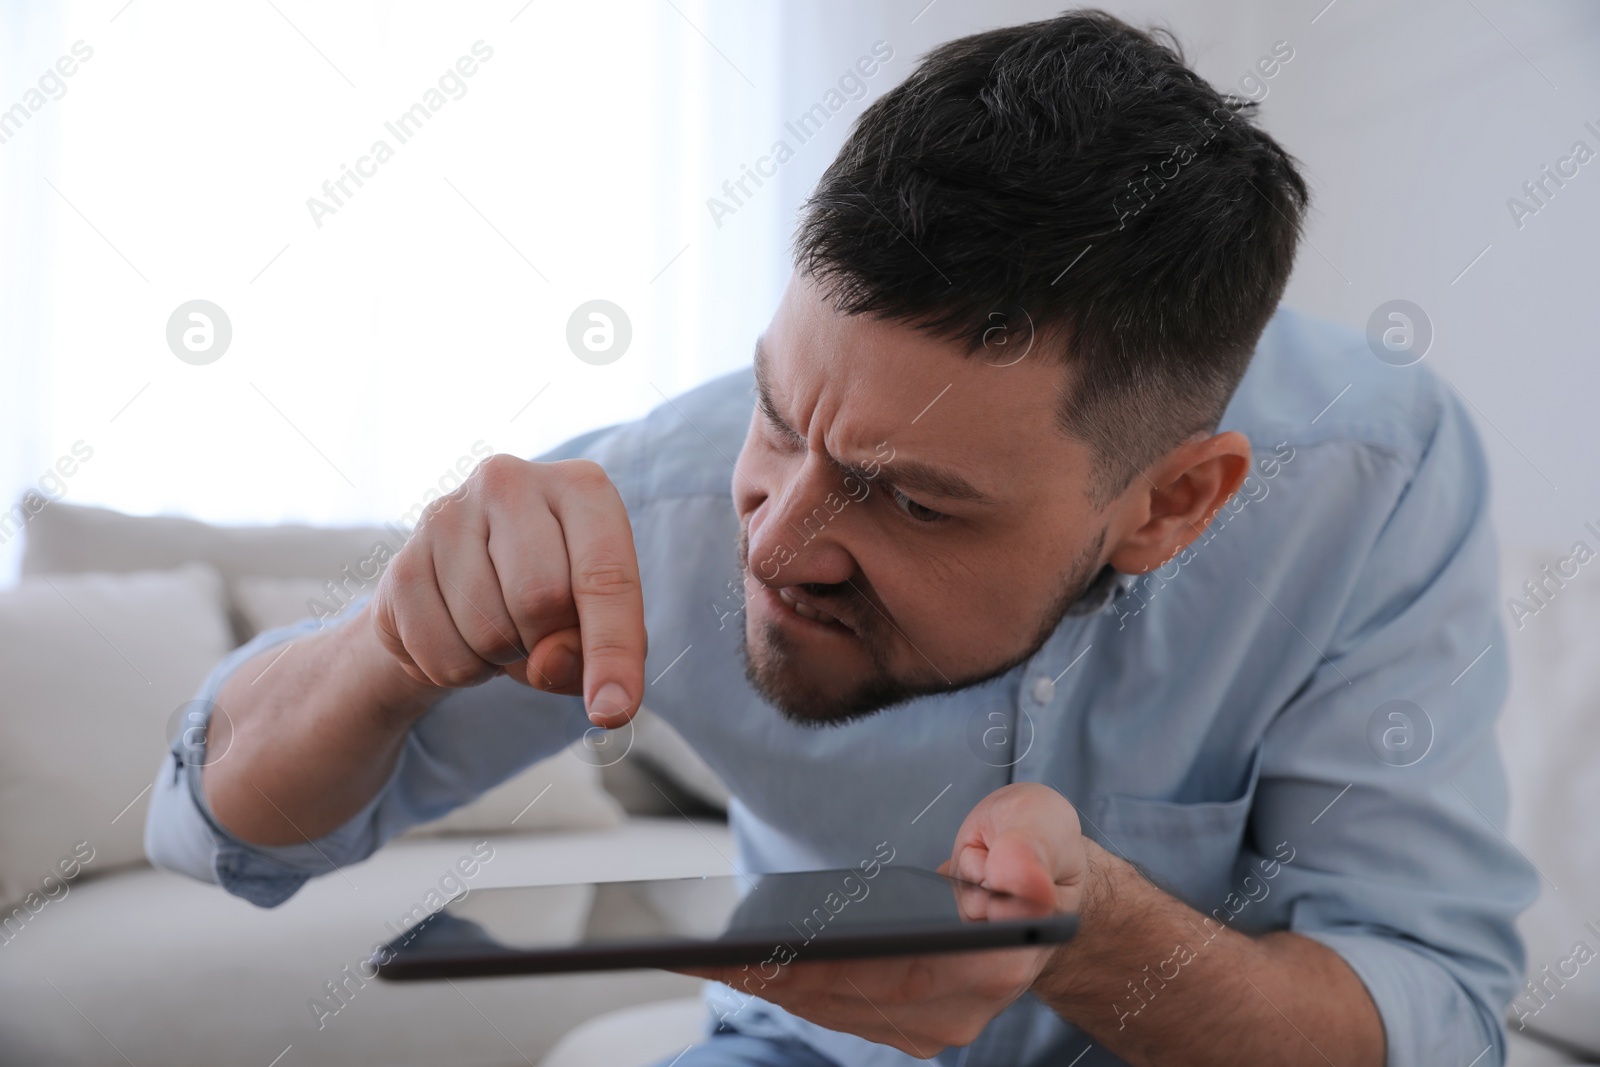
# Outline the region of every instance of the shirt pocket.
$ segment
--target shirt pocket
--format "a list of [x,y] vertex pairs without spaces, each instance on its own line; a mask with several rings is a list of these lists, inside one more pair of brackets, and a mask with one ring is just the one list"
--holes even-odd
[[1113,793],[1097,793],[1092,800],[1092,824],[1085,827],[1104,848],[1140,866],[1157,885],[1204,913],[1222,905],[1231,891],[1245,838],[1259,775],[1260,749],[1252,757],[1242,794],[1228,800],[1197,802],[1164,801]]

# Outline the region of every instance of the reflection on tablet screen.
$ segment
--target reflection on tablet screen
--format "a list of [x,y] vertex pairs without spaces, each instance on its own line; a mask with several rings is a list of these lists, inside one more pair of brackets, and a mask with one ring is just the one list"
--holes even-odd
[[1063,941],[1073,933],[1075,918],[917,868],[882,866],[871,876],[849,869],[774,874],[474,890],[455,901],[379,953],[380,973],[393,978],[578,970],[763,960],[781,946],[781,958],[870,955]]

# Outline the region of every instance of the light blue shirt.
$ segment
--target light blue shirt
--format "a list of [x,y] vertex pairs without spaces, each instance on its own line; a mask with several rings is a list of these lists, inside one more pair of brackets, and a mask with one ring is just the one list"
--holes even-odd
[[[677,727],[732,790],[730,817],[744,871],[857,866],[887,841],[898,862],[933,868],[947,858],[960,821],[985,795],[1014,780],[1054,786],[1077,807],[1086,833],[1221,926],[1295,930],[1339,952],[1370,990],[1384,1019],[1391,1065],[1501,1064],[1502,1018],[1525,963],[1512,920],[1536,896],[1535,874],[1501,834],[1508,796],[1492,727],[1508,686],[1483,454],[1468,419],[1448,388],[1423,367],[1395,368],[1375,358],[1359,335],[1280,309],[1222,423],[1252,440],[1256,466],[1245,487],[1188,551],[1153,576],[1105,575],[1033,658],[1000,678],[963,692],[924,698],[833,729],[792,726],[756,695],[744,678],[730,459],[739,453],[754,402],[748,370],[716,380],[629,424],[587,434],[544,458],[590,457],[603,465],[626,501],[640,558],[650,644],[645,703]],[[359,816],[314,844],[272,848],[248,845],[221,830],[205,809],[197,768],[170,756],[156,784],[147,833],[151,858],[267,907],[283,902],[309,878],[363,858],[406,827],[438,816],[580,737],[588,726],[578,699],[541,694],[503,678],[449,695],[416,725],[390,781]],[[977,1067],[1120,1063],[1080,1033],[1029,995],[996,1018],[967,1053],[950,1050],[938,1062]],[[797,1036],[844,1064],[900,1067],[920,1060],[804,1022],[761,1000],[746,1002],[708,994],[739,1030]],[[1114,1000],[1126,1018],[1183,971],[1178,951],[1136,970]],[[209,701],[240,662],[317,626],[313,620],[258,636],[217,667],[198,696]]]

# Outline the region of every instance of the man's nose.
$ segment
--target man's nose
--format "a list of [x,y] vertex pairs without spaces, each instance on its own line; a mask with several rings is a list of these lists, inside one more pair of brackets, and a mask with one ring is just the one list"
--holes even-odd
[[863,506],[845,494],[842,474],[829,464],[809,458],[778,491],[770,494],[751,517],[749,533],[749,564],[752,577],[773,589],[807,583],[836,584],[854,577],[857,567],[843,540],[847,525],[852,518],[851,510]]

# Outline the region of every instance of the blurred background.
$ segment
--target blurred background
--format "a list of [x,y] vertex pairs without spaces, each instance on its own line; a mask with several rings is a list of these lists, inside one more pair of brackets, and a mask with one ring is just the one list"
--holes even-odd
[[[864,106],[902,78],[929,46],[972,30],[1055,14],[1061,5],[1027,0],[897,0],[759,5],[693,0],[567,5],[525,0],[469,4],[99,1],[3,5],[0,149],[0,493],[9,503],[31,488],[74,502],[228,522],[380,523],[407,513],[474,446],[530,456],[585,429],[635,417],[675,393],[745,363],[782,290],[795,211]],[[1260,103],[1264,125],[1302,160],[1315,189],[1315,212],[1286,302],[1359,328],[1384,301],[1410,299],[1430,317],[1436,337],[1425,359],[1468,400],[1493,459],[1502,532],[1514,542],[1566,548],[1600,512],[1600,471],[1594,462],[1600,163],[1585,163],[1538,202],[1523,189],[1583,142],[1600,152],[1600,6],[1588,1],[1424,0],[1397,6],[1372,0],[1192,0],[1104,5],[1132,22],[1172,27],[1202,75]],[[627,350],[604,366],[576,360],[565,339],[573,310],[595,298],[617,304],[632,326]],[[191,299],[215,303],[232,328],[224,353],[203,366],[174,358],[167,320]],[[65,479],[44,474],[76,447],[93,455]],[[1293,56],[1268,80],[1255,67],[1283,41]],[[429,101],[436,107],[396,137],[384,126]],[[0,576],[14,576],[21,537],[0,543]],[[792,124],[820,102],[827,120]],[[380,138],[394,150],[381,164],[369,156]],[[889,55],[864,77],[858,59]],[[779,140],[793,158],[770,160]]]

